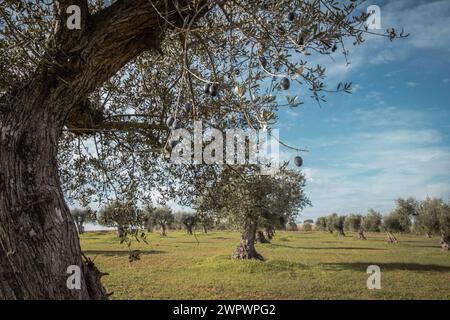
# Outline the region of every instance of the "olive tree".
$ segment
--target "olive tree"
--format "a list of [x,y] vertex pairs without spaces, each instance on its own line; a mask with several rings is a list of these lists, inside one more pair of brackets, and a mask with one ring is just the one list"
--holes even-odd
[[[297,215],[305,206],[309,205],[309,201],[305,195],[303,190],[305,183],[305,179],[302,173],[286,169],[286,167],[281,168],[279,173],[272,175],[262,175],[252,166],[242,167],[226,167],[213,179],[201,179],[200,184],[196,187],[200,194],[195,198],[196,210],[214,212],[216,219],[226,219],[230,225],[241,232],[243,238],[231,257],[238,259],[264,259],[256,250],[255,245],[258,229],[276,221],[285,224],[294,220]],[[258,236],[261,241],[262,231]]]
[[364,230],[362,226],[363,218],[363,216],[359,214],[351,214],[347,216],[346,215],[344,225],[344,229],[354,232],[357,232],[358,236],[358,239],[362,240],[366,240],[366,238],[364,234]]
[[328,231],[327,226],[327,218],[325,217],[318,217],[316,220],[315,225],[317,230],[322,231]]
[[369,209],[368,212],[363,219],[362,224],[362,228],[367,232],[380,232],[381,230],[382,222],[383,218],[382,214],[372,209]]
[[83,208],[74,208],[70,210],[72,216],[76,225],[78,233],[80,234],[84,233],[84,224],[90,222],[95,222],[97,219],[95,212],[90,208],[85,208],[87,207]]
[[418,208],[419,204],[417,200],[411,197],[406,199],[400,198],[396,199],[396,207],[394,208],[394,212],[399,221],[402,226],[402,232],[410,232],[413,220],[417,216],[418,212]]
[[133,233],[141,227],[143,219],[142,211],[137,208],[134,203],[128,202],[123,202],[116,200],[105,205],[99,212],[98,220],[99,224],[109,227],[113,227],[117,228],[117,234],[119,238],[125,238],[128,234]]
[[[169,147],[170,129],[165,121],[170,117],[177,118],[176,125],[188,126],[191,121],[199,119],[226,127],[232,126],[265,127],[276,119],[274,112],[283,104],[275,97],[293,85],[309,87],[313,100],[324,101],[326,91],[350,91],[351,85],[345,82],[332,89],[324,84],[325,66],[309,63],[313,57],[348,53],[348,43],[362,44],[367,13],[358,13],[360,1],[312,0],[253,1],[165,0],[118,0],[106,8],[102,0],[75,0],[29,1],[3,1],[0,5],[0,221],[0,241],[9,245],[0,247],[0,276],[0,294],[0,298],[105,299],[106,291],[100,282],[99,271],[92,261],[83,260],[74,222],[64,198],[92,197],[103,203],[111,198],[123,200],[132,197],[147,201],[153,188],[159,188],[166,182],[165,175],[158,175],[161,154]],[[63,276],[70,265],[79,265],[82,270],[80,290],[69,290]],[[384,36],[392,39],[403,35],[390,28]],[[291,97],[288,101],[293,108],[305,98],[296,99]]]
[[193,213],[185,212],[181,212],[179,216],[180,221],[184,226],[185,227],[188,234],[191,235],[193,234],[193,228],[196,226],[197,222],[197,217]]
[[409,230],[409,224],[405,224],[404,221],[405,216],[403,216],[397,212],[394,211],[389,214],[385,215],[383,218],[383,223],[382,228],[386,231],[387,235],[387,242],[390,243],[398,243],[398,241],[394,234],[395,233],[401,233],[405,232]]
[[167,235],[166,230],[169,226],[175,222],[175,218],[173,213],[171,209],[167,207],[162,207],[154,208],[150,206],[146,206],[144,209],[144,213],[146,220],[147,218],[147,223],[156,226],[156,225],[160,227],[160,236],[164,237]]
[[445,210],[444,206],[447,205],[440,199],[427,197],[425,200],[421,201],[418,207],[418,213],[416,218],[415,225],[419,231],[424,232],[427,238],[431,238],[433,234],[440,232],[440,222],[439,218],[441,213],[441,210]]

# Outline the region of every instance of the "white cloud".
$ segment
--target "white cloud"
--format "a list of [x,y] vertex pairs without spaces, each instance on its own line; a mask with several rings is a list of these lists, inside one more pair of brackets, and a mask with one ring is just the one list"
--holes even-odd
[[[422,199],[428,196],[448,198],[450,194],[450,148],[442,145],[442,133],[434,129],[427,128],[425,118],[419,112],[410,110],[402,111],[395,108],[390,108],[381,113],[381,109],[369,110],[360,110],[353,115],[355,122],[361,124],[351,138],[343,134],[339,136],[316,138],[312,149],[318,152],[332,148],[333,152],[327,152],[328,162],[319,160],[317,164],[311,163],[304,171],[307,177],[307,186],[306,191],[314,206],[305,210],[305,217],[316,217],[333,212],[344,214],[351,212],[363,212],[372,207],[385,213],[392,209],[394,198],[412,196]],[[416,128],[409,128],[409,120],[415,121]],[[395,116],[391,118],[384,118],[390,113]]]

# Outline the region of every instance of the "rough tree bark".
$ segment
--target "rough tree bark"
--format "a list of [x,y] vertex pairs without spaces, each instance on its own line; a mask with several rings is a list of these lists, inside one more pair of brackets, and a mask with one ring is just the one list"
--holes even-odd
[[262,256],[256,251],[255,244],[256,237],[257,223],[252,222],[248,223],[242,235],[242,239],[240,243],[235,250],[231,258],[238,259],[249,259],[264,260]]
[[[87,0],[56,0],[54,4],[57,17],[55,21],[54,43],[45,56],[50,58],[28,81],[1,98],[0,111],[0,299],[104,299],[107,295],[100,281],[101,274],[90,260],[82,258],[76,227],[64,200],[57,172],[57,146],[68,114],[79,110],[78,105],[87,99],[88,95],[101,85],[141,52],[157,48],[163,36],[162,28],[170,26],[165,24],[148,0],[120,0],[95,15],[89,15]],[[65,27],[67,15],[65,11],[69,5],[79,5],[82,10],[82,30],[69,30]],[[66,271],[70,265],[81,266],[81,290],[69,290],[66,285],[68,275]],[[161,1],[157,5],[161,6],[161,12],[166,12],[168,2],[170,13],[164,19],[180,25],[183,19],[169,2]]]

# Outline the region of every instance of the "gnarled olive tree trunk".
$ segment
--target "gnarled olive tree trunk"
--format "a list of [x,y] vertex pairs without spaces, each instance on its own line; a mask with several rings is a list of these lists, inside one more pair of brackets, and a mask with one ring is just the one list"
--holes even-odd
[[242,235],[242,239],[240,243],[235,250],[231,258],[238,259],[252,259],[263,260],[263,257],[256,251],[255,244],[256,239],[257,223],[253,222],[249,222],[246,226],[244,231]]
[[[47,75],[41,74],[15,94],[2,101],[0,151],[0,299],[70,299],[104,298],[106,293],[100,282],[100,275],[91,263],[88,267],[82,259],[76,226],[63,197],[57,173],[57,146],[64,121],[64,111],[69,103],[68,99],[69,95],[63,88],[52,87]],[[80,280],[83,284],[79,290],[68,290],[66,283],[68,277],[67,270],[70,265],[79,266],[82,271]]]
[[[55,0],[55,29],[50,50],[45,56],[48,61],[42,64],[28,82],[6,96],[1,97],[0,112],[0,299],[104,299],[107,293],[100,283],[101,274],[91,261],[82,258],[76,227],[64,200],[57,172],[57,147],[68,114],[73,118],[82,117],[83,113],[79,106],[96,88],[100,86],[140,52],[157,47],[163,36],[161,26],[165,25],[156,10],[163,12],[171,11],[164,19],[179,25],[183,20],[176,11],[166,7],[167,2],[158,2],[156,9],[148,0],[118,1],[95,15],[89,15],[87,0]],[[65,27],[67,6],[76,4],[82,8],[82,30],[69,30]],[[67,268],[72,265],[80,266],[81,272],[81,289],[67,289]]]
[[160,236],[163,237],[167,235],[166,232],[166,227],[164,223],[160,224]]

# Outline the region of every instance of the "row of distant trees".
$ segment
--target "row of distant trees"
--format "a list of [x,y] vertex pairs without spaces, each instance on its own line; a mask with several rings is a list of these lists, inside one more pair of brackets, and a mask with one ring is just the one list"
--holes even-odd
[[292,170],[287,170],[287,163],[275,175],[260,175],[256,168],[241,168],[223,169],[218,173],[207,167],[193,181],[195,187],[190,186],[194,190],[189,201],[196,213],[183,212],[173,213],[171,209],[167,207],[156,208],[150,205],[142,207],[136,206],[135,201],[123,202],[116,200],[105,205],[95,217],[89,209],[77,209],[72,212],[77,224],[79,232],[83,232],[83,224],[94,219],[101,225],[117,228],[119,236],[123,239],[128,240],[130,235],[139,240],[145,236],[144,229],[151,231],[155,228],[159,228],[161,236],[165,236],[167,228],[185,228],[188,234],[192,234],[196,226],[206,232],[212,227],[227,228],[241,231],[241,241],[233,253],[233,257],[237,259],[264,259],[257,251],[254,245],[258,242],[262,243],[270,241],[274,235],[275,229],[283,229],[289,224],[295,224],[295,220],[300,211],[310,203],[303,191],[305,180],[303,174]]
[[169,207],[158,207],[146,206],[141,210],[134,205],[118,201],[112,201],[99,210],[98,215],[90,208],[75,208],[71,210],[72,215],[74,219],[79,233],[84,233],[84,227],[86,223],[95,222],[103,226],[117,228],[118,237],[124,237],[128,234],[132,234],[137,230],[146,230],[151,233],[157,228],[160,232],[161,236],[167,236],[167,229],[185,229],[188,234],[193,234],[194,228],[199,227],[206,233],[214,226],[214,221],[206,217],[189,212],[182,211],[174,212]]
[[384,216],[371,208],[366,215],[359,214],[339,215],[335,213],[325,216],[319,217],[316,221],[316,229],[344,236],[346,231],[356,232],[359,239],[366,239],[364,232],[387,232],[387,243],[398,243],[395,233],[410,233],[423,234],[430,239],[434,235],[441,235],[441,246],[448,251],[450,240],[450,203],[445,203],[441,198],[427,198],[423,201],[419,201],[411,197],[406,199],[401,198],[397,199],[395,208],[388,214]]

